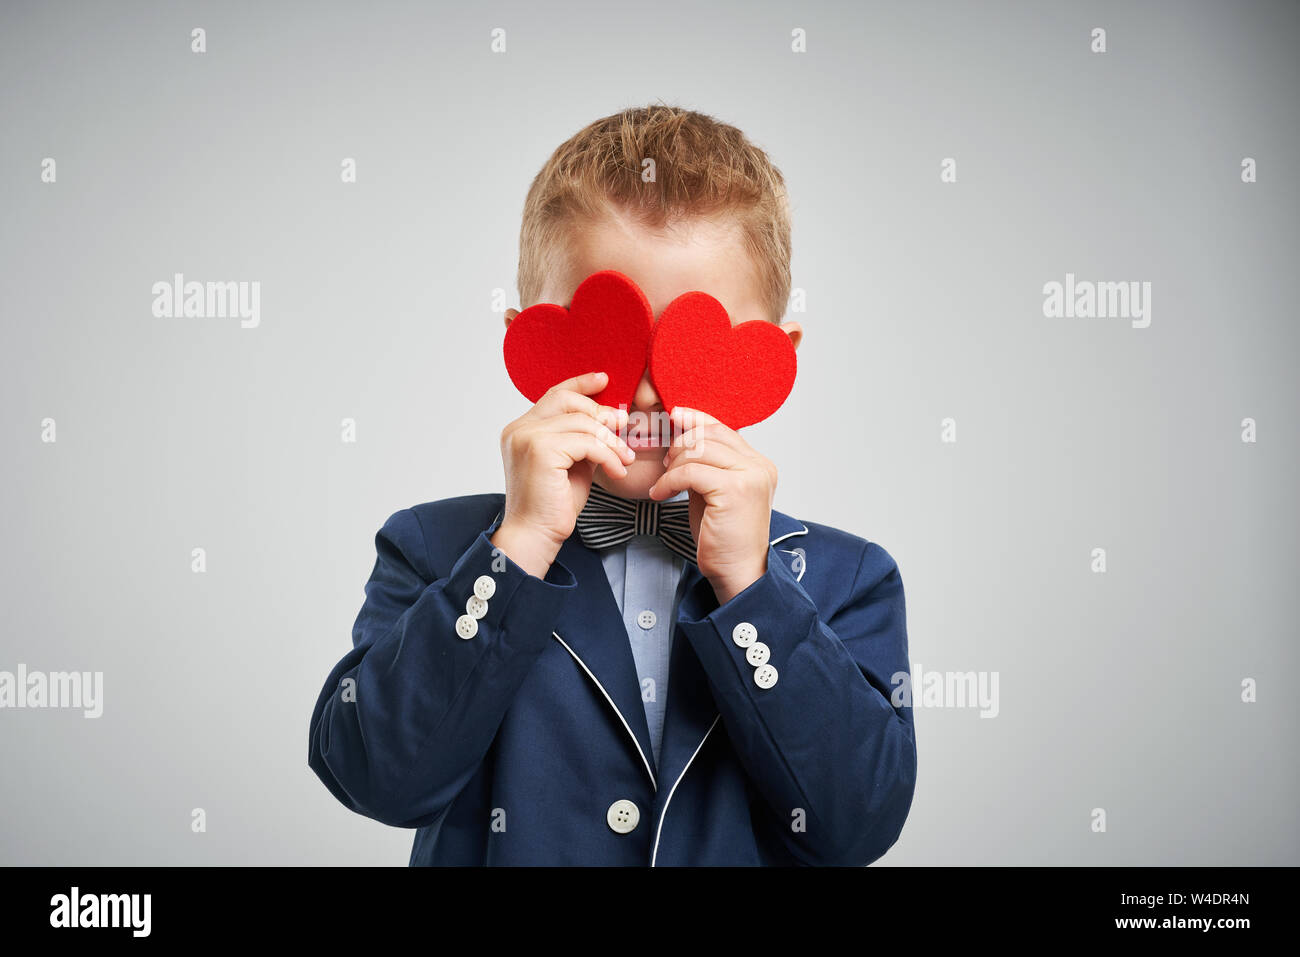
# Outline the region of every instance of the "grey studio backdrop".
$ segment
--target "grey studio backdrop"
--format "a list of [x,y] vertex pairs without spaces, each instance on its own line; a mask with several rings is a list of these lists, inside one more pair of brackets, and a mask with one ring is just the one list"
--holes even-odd
[[[102,716],[67,708],[0,709],[0,860],[7,864],[406,864],[413,835],[345,811],[306,767],[309,715],[328,671],[347,650],[381,523],[415,502],[502,489],[499,430],[526,409],[501,366],[502,308],[516,304],[517,235],[525,190],[552,148],[597,116],[660,100],[702,110],[744,129],[783,169],[794,201],[794,285],[805,296],[799,378],[788,404],[745,436],[781,468],[776,507],[880,542],[902,569],[914,670],[997,677],[996,716],[946,700],[916,709],[920,775],[908,825],[882,864],[1297,864],[1297,414],[1295,293],[1300,7],[1291,3],[801,3],[499,4],[5,3],[0,14],[0,165],[2,522],[0,669],[103,672]],[[187,280],[260,283],[259,320],[155,316],[153,285]],[[1045,316],[1044,284],[1076,280],[1150,283],[1148,320]]]

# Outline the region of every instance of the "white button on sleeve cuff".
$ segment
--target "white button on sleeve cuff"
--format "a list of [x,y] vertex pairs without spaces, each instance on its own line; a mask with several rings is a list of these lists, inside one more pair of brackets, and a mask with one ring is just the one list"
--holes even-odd
[[740,622],[733,627],[732,635],[732,639],[735,644],[742,648],[748,648],[757,638],[757,630],[753,624],[749,622]]

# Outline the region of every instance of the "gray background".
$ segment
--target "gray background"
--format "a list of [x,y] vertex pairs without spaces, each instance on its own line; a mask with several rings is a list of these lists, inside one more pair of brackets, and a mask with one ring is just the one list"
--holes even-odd
[[[898,560],[906,587],[912,660],[927,670],[998,671],[1001,715],[918,707],[919,781],[909,823],[883,864],[1297,864],[1297,409],[1295,304],[1300,7],[1291,3],[804,3],[492,4],[472,11],[415,3],[5,3],[0,14],[0,310],[0,529],[0,670],[103,670],[106,708],[97,722],[74,711],[0,711],[0,862],[15,864],[405,864],[413,835],[346,812],[306,767],[308,716],[329,668],[348,650],[378,527],[392,511],[421,501],[503,488],[497,435],[526,405],[503,372],[493,289],[514,290],[520,210],[530,179],[560,141],[600,115],[662,99],[719,116],[768,149],[794,198],[794,284],[808,294],[798,383],[783,410],[745,435],[781,468],[778,509],[875,539]],[[1041,287],[1070,271],[1083,279],[1152,282],[1152,324],[1044,318]],[[154,319],[151,286],[177,272],[190,279],[262,282],[261,327],[245,331],[235,319]],[[341,185],[339,162],[355,156],[360,182]],[[1109,53],[1088,51],[1094,26],[1107,28]],[[489,53],[491,28],[507,29],[508,53]],[[939,183],[942,158],[957,158],[959,182]],[[1240,182],[1242,157],[1259,161],[1259,183]],[[1258,679],[1259,702],[1240,703],[1242,678]],[[359,442],[340,442],[341,418],[357,419]],[[1245,416],[1259,421],[1258,444],[1239,441]],[[208,549],[207,574],[189,571],[194,546]],[[945,416],[958,420],[958,443],[938,441]],[[808,31],[808,53],[789,52],[793,27]],[[207,29],[208,53],[189,52],[194,26]],[[44,417],[58,420],[58,444],[39,441]],[[39,182],[45,156],[58,160],[58,183]],[[1096,546],[1108,549],[1109,573],[1089,571]],[[1090,831],[1091,808],[1107,809],[1107,833]],[[208,833],[190,832],[193,807],[207,810]]]

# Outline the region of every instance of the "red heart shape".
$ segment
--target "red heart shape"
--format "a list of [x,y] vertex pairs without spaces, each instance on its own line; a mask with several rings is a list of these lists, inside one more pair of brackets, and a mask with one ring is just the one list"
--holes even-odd
[[779,326],[765,320],[750,320],[734,326],[720,301],[703,292],[688,292],[674,299],[663,311],[654,328],[650,346],[650,375],[660,398],[669,412],[678,405],[701,410],[735,430],[766,419],[781,406],[792,389],[797,371],[794,344]]
[[645,295],[631,279],[615,270],[604,270],[588,276],[575,291],[569,308],[547,303],[534,304],[520,312],[508,325],[503,345],[505,362],[510,378],[518,390],[534,403],[550,388],[563,380],[588,372],[605,371],[610,377],[604,390],[591,396],[599,404],[630,407],[648,361],[649,343],[654,322],[653,311]]

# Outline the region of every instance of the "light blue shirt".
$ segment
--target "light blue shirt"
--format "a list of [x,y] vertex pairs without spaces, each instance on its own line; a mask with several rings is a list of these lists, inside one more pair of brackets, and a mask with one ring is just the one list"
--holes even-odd
[[[621,612],[635,661],[653,752],[654,764],[658,767],[668,685],[672,632],[680,597],[677,590],[687,561],[675,554],[654,535],[635,535],[624,544],[601,549],[600,556],[615,599]],[[689,490],[684,490],[668,499],[674,500],[689,496]]]

